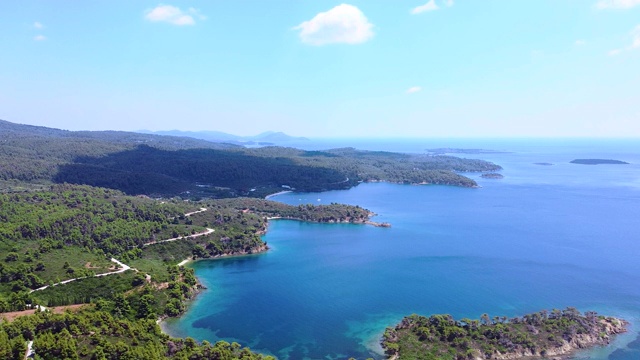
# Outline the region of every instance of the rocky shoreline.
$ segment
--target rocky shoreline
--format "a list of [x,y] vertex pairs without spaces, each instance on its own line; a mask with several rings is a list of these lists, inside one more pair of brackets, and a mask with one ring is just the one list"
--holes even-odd
[[389,359],[412,359],[418,354],[427,353],[449,359],[497,360],[536,359],[562,360],[568,358],[579,350],[608,345],[614,336],[626,332],[628,322],[619,318],[599,316],[594,311],[583,314],[573,308],[563,310],[543,311],[518,318],[495,317],[492,321],[485,313],[480,320],[463,319],[458,322],[449,315],[433,315],[428,318],[417,315],[406,316],[395,328],[388,328],[383,336],[382,345]]
[[610,344],[613,336],[626,332],[626,327],[629,323],[624,320],[615,318],[608,318],[599,321],[608,329],[602,334],[578,334],[569,341],[564,340],[563,345],[535,352],[531,351],[526,351],[518,353],[498,355],[490,359],[502,360],[519,359],[533,359],[544,358],[550,360],[565,360],[570,358],[576,351],[590,348],[598,346],[605,346]]

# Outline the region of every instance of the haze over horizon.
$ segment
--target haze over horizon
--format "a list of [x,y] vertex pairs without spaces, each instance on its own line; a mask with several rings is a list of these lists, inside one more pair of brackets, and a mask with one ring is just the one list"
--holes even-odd
[[219,131],[246,137],[268,131],[282,131],[292,136],[357,138],[410,137],[640,137],[640,13],[640,0],[517,1],[417,0],[340,2],[321,0],[310,3],[289,3],[274,1],[215,2],[204,3],[189,1],[90,2],[30,0],[0,3],[0,43],[4,50],[0,62],[0,120],[72,130],[148,130]]

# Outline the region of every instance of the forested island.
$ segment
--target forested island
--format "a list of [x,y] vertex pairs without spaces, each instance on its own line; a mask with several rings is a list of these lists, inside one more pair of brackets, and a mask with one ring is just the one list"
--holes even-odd
[[505,177],[501,174],[497,173],[485,173],[481,175],[482,178],[491,179],[502,179]]
[[38,188],[51,183],[74,183],[116,189],[131,195],[145,194],[160,197],[178,196],[192,198],[262,197],[286,189],[308,192],[351,188],[362,182],[377,181],[411,184],[440,184],[470,187],[477,186],[476,182],[460,173],[500,170],[500,166],[481,160],[454,157],[358,150],[351,148],[309,151],[281,147],[245,148],[240,146],[188,138],[112,131],[70,131],[16,124],[0,120],[0,189],[15,191],[26,188]]
[[320,206],[306,205],[292,206],[261,199],[237,198],[196,202],[179,199],[154,200],[144,196],[133,197],[116,190],[65,184],[61,184],[44,191],[0,194],[0,306],[0,317],[13,321],[0,323],[0,359],[22,359],[29,346],[40,357],[46,359],[165,359],[267,359],[235,343],[198,344],[192,339],[174,339],[162,333],[156,322],[159,318],[179,315],[185,311],[185,301],[197,293],[199,286],[192,269],[176,265],[183,260],[214,258],[223,256],[258,253],[268,249],[260,236],[267,230],[267,217],[278,217],[317,222],[345,222],[362,224],[369,221],[370,211],[357,206],[335,204]]
[[629,164],[628,162],[620,161],[621,160],[605,159],[576,159],[569,162],[575,164],[589,165],[610,164],[619,164],[623,165],[625,164]]
[[601,316],[594,312],[581,313],[573,307],[563,310],[542,311],[520,317],[510,318],[497,316],[492,318],[485,314],[478,320],[464,319],[456,320],[450,315],[433,315],[429,317],[414,315],[406,317],[396,326],[385,331],[382,343],[386,353],[392,359],[456,360],[465,359],[504,359],[537,358],[567,355],[576,350],[608,344],[613,336],[626,331],[627,322],[616,318]]

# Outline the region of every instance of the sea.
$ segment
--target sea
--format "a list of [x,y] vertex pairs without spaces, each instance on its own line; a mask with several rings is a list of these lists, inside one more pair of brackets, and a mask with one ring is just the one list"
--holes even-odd
[[[476,139],[314,140],[293,145],[299,148],[314,150],[349,146],[361,149],[419,153],[438,147],[492,150],[486,153],[453,154],[460,157],[484,159],[503,166],[502,179],[484,179],[477,173],[464,173],[479,183],[478,188],[431,185],[402,185],[387,183],[363,183],[348,190],[313,193],[287,193],[270,198],[290,205],[342,203],[360,205],[378,214],[371,220],[392,223],[390,228],[348,224],[320,224],[286,220],[271,221],[264,239],[271,249],[264,254],[190,263],[206,290],[191,303],[185,315],[162,323],[165,331],[176,337],[192,337],[198,340],[235,342],[280,359],[385,359],[379,342],[383,332],[409,314],[450,314],[457,318],[478,318],[483,314],[514,317],[546,309],[573,307],[630,320],[629,332],[616,337],[609,346],[576,352],[574,359],[620,360],[640,359],[640,139],[523,139]],[[569,163],[576,158],[614,159],[629,162],[625,165],[586,165]]]

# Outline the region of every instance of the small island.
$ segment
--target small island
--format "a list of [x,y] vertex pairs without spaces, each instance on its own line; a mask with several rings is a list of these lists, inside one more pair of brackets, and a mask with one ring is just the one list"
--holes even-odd
[[390,359],[472,359],[476,360],[563,357],[576,350],[609,344],[612,335],[626,332],[627,322],[617,318],[601,316],[594,312],[581,313],[576,309],[570,307],[564,310],[543,311],[509,319],[499,316],[492,318],[484,313],[479,320],[463,319],[457,321],[450,315],[433,315],[429,317],[414,315],[406,317],[394,328],[387,328],[382,339],[382,346]]
[[629,164],[628,162],[620,161],[621,160],[603,159],[576,159],[569,162],[575,164],[590,165],[611,164]]
[[550,166],[554,165],[553,163],[543,162],[538,162],[534,163],[534,165],[545,166]]
[[497,173],[485,173],[481,175],[482,178],[491,179],[502,179],[505,177],[501,174]]

